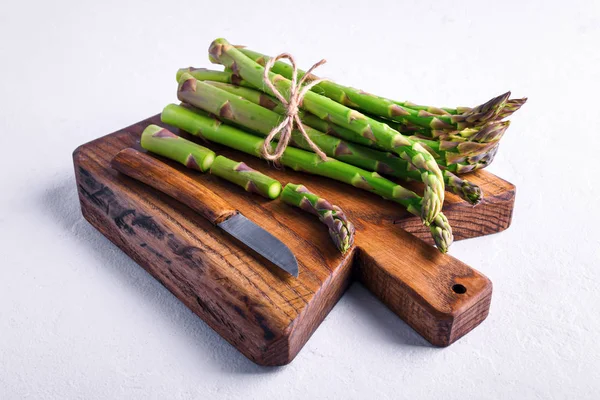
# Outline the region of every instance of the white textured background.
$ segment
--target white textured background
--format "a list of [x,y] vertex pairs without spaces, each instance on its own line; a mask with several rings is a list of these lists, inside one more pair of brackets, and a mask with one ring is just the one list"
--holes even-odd
[[[297,398],[550,399],[597,399],[600,392],[600,267],[598,162],[600,145],[600,3],[596,0],[550,1],[295,1],[146,2],[112,1],[1,2],[0,17],[0,399],[179,399],[196,398],[293,399]],[[206,51],[209,41],[220,36],[270,54],[290,50],[305,66],[325,56],[329,62],[321,71],[326,76],[387,96],[439,105],[473,105],[508,89],[531,100],[516,114],[491,171],[518,185],[513,227],[501,234],[455,243],[452,254],[485,273],[495,283],[491,315],[481,326],[447,349],[432,348],[358,284],[351,288],[289,367],[263,368],[252,364],[190,312],[178,300],[83,220],[79,211],[70,157],[75,146],[159,112],[164,105],[175,100],[174,70],[187,65],[208,66]]]

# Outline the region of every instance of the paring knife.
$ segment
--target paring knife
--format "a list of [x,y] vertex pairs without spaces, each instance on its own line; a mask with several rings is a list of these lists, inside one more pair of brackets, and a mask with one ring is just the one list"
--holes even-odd
[[296,258],[289,248],[278,239],[245,217],[222,198],[200,183],[175,169],[147,154],[138,151],[132,148],[128,148],[119,152],[113,159],[111,163],[112,167],[122,173],[146,184],[164,193],[186,205],[202,215],[211,222],[231,235],[268,260],[293,276],[298,276],[298,266]]

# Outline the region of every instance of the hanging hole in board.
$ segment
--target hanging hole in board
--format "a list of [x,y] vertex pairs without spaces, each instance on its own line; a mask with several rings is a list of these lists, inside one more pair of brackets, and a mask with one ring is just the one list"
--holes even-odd
[[460,284],[456,284],[452,286],[452,289],[455,293],[459,294],[463,294],[467,292],[467,288],[464,285]]

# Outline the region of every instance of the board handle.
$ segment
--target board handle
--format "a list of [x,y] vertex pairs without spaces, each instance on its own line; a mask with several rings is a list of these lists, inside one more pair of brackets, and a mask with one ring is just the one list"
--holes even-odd
[[449,255],[440,253],[437,249],[401,229],[393,230],[378,228],[373,228],[357,232],[356,242],[360,244],[359,257],[356,270],[359,280],[377,297],[408,324],[432,344],[438,346],[448,346],[480,324],[488,316],[492,292],[492,283],[487,277],[460,261]]
[[202,215],[214,224],[218,224],[238,213],[228,202],[197,181],[151,156],[131,148],[127,148],[119,152],[111,161],[111,166],[118,171],[130,177],[146,184],[162,192],[186,205]]

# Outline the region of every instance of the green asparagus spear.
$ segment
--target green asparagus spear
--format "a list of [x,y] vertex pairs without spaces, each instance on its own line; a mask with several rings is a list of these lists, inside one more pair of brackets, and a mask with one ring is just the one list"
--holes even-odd
[[491,122],[482,127],[476,128],[467,128],[467,129],[446,135],[439,135],[437,140],[442,140],[446,139],[454,140],[458,140],[459,138],[474,142],[483,143],[487,143],[498,142],[503,136],[510,124],[510,121],[497,121]]
[[468,141],[483,143],[495,142],[500,140],[510,124],[510,121],[505,121],[495,120],[490,122],[485,125],[471,128],[467,128],[460,130],[438,130],[406,125],[393,121],[383,119],[376,117],[372,117],[383,123],[387,124],[405,135],[414,135],[413,140],[419,137],[432,140],[449,140],[461,142]]
[[479,204],[483,199],[484,195],[482,189],[477,185],[456,175],[449,171],[443,171],[445,183],[449,191],[457,195],[461,198],[469,202],[470,204],[475,205]]
[[472,157],[469,161],[471,168],[468,166],[464,166],[462,170],[458,173],[464,173],[474,171],[478,169],[482,169],[491,164],[497,152],[499,146],[498,142],[494,147],[484,154],[474,157]]
[[[340,85],[330,81],[324,81],[315,86],[312,90],[337,102],[362,111],[394,120],[398,122],[408,123],[423,127],[434,129],[461,129],[469,127],[482,125],[494,119],[497,114],[504,106],[510,95],[510,91],[492,99],[485,103],[462,114],[451,115],[436,107],[428,107],[424,109],[416,109],[408,107],[406,103],[398,102],[370,94],[358,89]],[[292,76],[292,66],[283,62],[276,62],[272,69],[274,73],[279,74],[288,79]],[[256,62],[264,66],[270,58],[242,47],[239,51]],[[299,77],[304,76],[304,71],[299,71]]]
[[[410,140],[388,126],[373,120],[358,112],[309,90],[303,99],[302,108],[316,115],[320,118],[338,124],[375,141],[386,150],[395,152],[408,161],[422,173],[422,180],[425,186],[422,209],[424,221],[432,221],[441,210],[444,198],[444,185],[442,173],[435,161],[431,156],[421,145]],[[224,39],[217,39],[210,45],[209,52],[213,60],[218,61],[255,86],[273,95],[270,89],[262,87],[264,68],[247,57]],[[287,93],[291,84],[289,80],[270,72],[269,78],[280,92]]]
[[471,160],[486,153],[498,143],[493,142],[489,143],[464,142],[448,141],[436,141],[423,139],[419,139],[419,143],[431,154],[439,165],[453,172],[458,172],[460,166],[471,164]]
[[[511,115],[519,109],[527,100],[527,98],[523,98],[519,99],[508,99],[502,109],[498,113],[495,120],[503,119]],[[469,112],[473,110],[473,108],[467,107],[458,107],[456,108],[443,108],[436,110],[442,114],[451,114],[449,115],[463,114]],[[402,102],[394,101],[399,105],[404,106],[418,110],[424,110],[428,111],[429,106],[425,106],[417,105],[413,103],[409,102]],[[429,111],[433,113],[435,111]]]
[[308,212],[317,216],[328,228],[330,236],[334,243],[341,253],[345,253],[353,244],[355,230],[354,226],[347,218],[343,211],[337,206],[330,203],[325,199],[311,192],[305,187],[306,186],[289,183],[284,188],[281,195],[281,200],[288,204],[298,207]]
[[165,128],[155,125],[150,125],[144,129],[141,138],[141,146],[145,149],[149,151],[171,159],[180,163],[189,168],[198,170],[204,172],[210,168],[215,158],[215,154],[212,150],[185,139],[174,134]]
[[251,168],[244,163],[235,161],[222,156],[217,156],[212,165],[210,173],[225,179],[242,187],[247,191],[255,193],[267,198],[272,199],[279,197],[281,190],[281,183],[278,181],[262,173]]
[[[286,113],[285,106],[277,99],[258,90],[247,87],[244,87],[228,83],[207,80],[206,84],[210,85],[237,96],[245,99],[255,104],[260,105],[276,113],[281,115]],[[301,118],[306,116],[305,115],[309,113],[300,109],[298,113]],[[192,76],[197,79],[193,74]]]
[[[282,164],[297,171],[301,171],[334,179],[374,193],[404,206],[412,214],[420,217],[423,199],[413,192],[397,184],[382,177],[376,173],[371,173],[332,158],[323,161],[314,153],[291,147],[287,147],[281,160]],[[164,109],[161,115],[162,121],[208,140],[227,146],[254,156],[261,157],[261,149],[265,140],[234,127],[229,126],[199,110],[191,110],[181,106],[171,104]],[[428,227],[437,246],[440,251],[446,252],[453,240],[451,228],[443,213],[439,214]]]
[[176,74],[176,79],[178,83],[181,80],[181,76],[185,73],[190,74],[198,80],[205,81],[210,81],[226,83],[247,87],[254,87],[230,71],[217,71],[204,68],[199,68],[189,67],[179,69]]
[[[419,181],[421,176],[419,172],[411,167],[408,162],[396,156],[379,151],[371,151],[360,146],[339,139],[329,137],[306,126],[305,130],[313,141],[324,150],[327,155],[356,166],[388,175],[401,178]],[[246,108],[246,116],[253,115],[261,115],[256,119],[252,120],[252,124],[242,124],[249,128],[264,134],[268,133],[272,124],[278,122],[274,120],[269,124],[269,116],[274,118],[270,113],[266,116],[254,107],[250,107],[239,99],[232,96],[226,96],[218,91],[222,95],[218,101],[214,101],[208,104],[222,104],[226,101],[230,101],[228,114],[232,120],[248,120],[239,113],[240,108]],[[256,90],[220,82],[207,81],[205,83],[241,97],[257,105],[261,105],[280,114],[286,113],[283,105],[276,99]],[[446,189],[475,205],[481,201],[483,194],[479,187],[461,178],[446,170],[443,174]],[[307,145],[302,146],[303,140],[297,131],[294,136],[297,143],[291,143],[296,147],[311,150]],[[314,123],[324,123],[321,127],[327,129],[337,129],[329,123],[313,116],[316,121],[308,120]],[[208,108],[200,107],[210,112],[218,113],[220,109],[208,106]],[[300,112],[301,118],[305,121],[310,114],[306,112]],[[345,132],[345,136],[363,138],[351,132]]]

